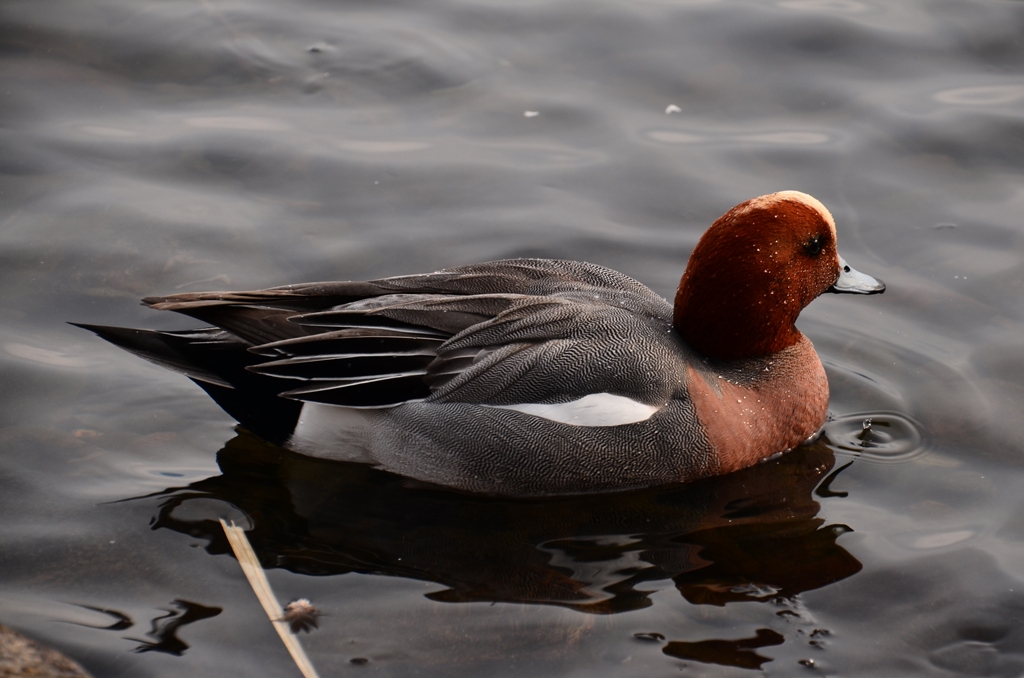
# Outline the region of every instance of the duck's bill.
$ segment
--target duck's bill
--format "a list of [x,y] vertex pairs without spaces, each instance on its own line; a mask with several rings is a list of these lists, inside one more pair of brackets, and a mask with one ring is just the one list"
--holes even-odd
[[849,266],[842,257],[839,257],[840,269],[840,276],[828,291],[834,293],[875,294],[879,294],[885,291],[885,285],[882,281],[858,271]]

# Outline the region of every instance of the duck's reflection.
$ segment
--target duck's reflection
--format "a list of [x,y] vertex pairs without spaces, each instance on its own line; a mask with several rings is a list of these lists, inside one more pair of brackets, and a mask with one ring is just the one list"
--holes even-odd
[[218,521],[225,507],[209,506],[210,499],[229,503],[246,514],[252,523],[248,536],[264,567],[315,575],[374,573],[436,582],[448,588],[429,597],[445,602],[494,601],[559,605],[590,613],[607,614],[639,609],[652,604],[643,582],[671,579],[690,603],[720,605],[730,602],[779,599],[827,585],[858,572],[862,564],[835,542],[846,526],[825,526],[812,492],[835,463],[831,451],[821,442],[735,474],[682,485],[618,494],[530,500],[472,496],[421,484],[365,467],[297,456],[242,432],[217,454],[222,475],[164,491],[154,525],[206,539],[210,554],[231,553]]

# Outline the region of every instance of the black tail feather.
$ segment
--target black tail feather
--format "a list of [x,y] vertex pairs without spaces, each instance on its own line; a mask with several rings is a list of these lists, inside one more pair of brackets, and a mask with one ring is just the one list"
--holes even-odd
[[267,440],[279,444],[285,442],[295,429],[302,403],[278,396],[287,383],[248,371],[248,367],[265,359],[247,351],[249,345],[223,330],[212,328],[183,332],[169,332],[69,323],[93,332],[113,344],[153,363],[188,376],[212,397],[219,406],[246,428]]

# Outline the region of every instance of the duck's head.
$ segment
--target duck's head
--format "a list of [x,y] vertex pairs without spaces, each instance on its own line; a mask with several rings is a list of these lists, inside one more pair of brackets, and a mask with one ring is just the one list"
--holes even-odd
[[854,270],[837,254],[835,221],[826,207],[810,195],[796,191],[782,191],[742,202],[721,216],[700,239],[690,258],[676,294],[674,324],[684,339],[698,352],[713,359],[732,360],[770,355],[797,343],[802,335],[794,326],[800,311],[823,292],[874,294],[885,291],[883,282]]

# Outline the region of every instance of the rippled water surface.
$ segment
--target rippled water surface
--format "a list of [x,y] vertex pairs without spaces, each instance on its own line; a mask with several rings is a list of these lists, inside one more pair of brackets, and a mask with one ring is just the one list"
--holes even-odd
[[[243,522],[280,598],[310,597],[327,615],[303,643],[322,675],[452,676],[821,675],[1019,676],[1024,670],[1024,54],[1024,3],[1009,0],[551,1],[330,2],[266,0],[4,1],[0,18],[0,621],[71,654],[97,676],[298,675],[231,556],[217,518]],[[759,467],[697,484],[603,497],[513,501],[450,493],[363,468],[299,458],[243,433],[191,382],[118,350],[64,321],[179,329],[190,323],[137,305],[140,296],[206,289],[247,289],[308,280],[374,278],[521,255],[582,259],[616,268],[670,298],[693,245],[710,221],[741,200],[783,188],[812,192],[835,214],[845,259],[889,284],[884,296],[819,298],[800,318],[830,374],[833,416],[821,441]]]

